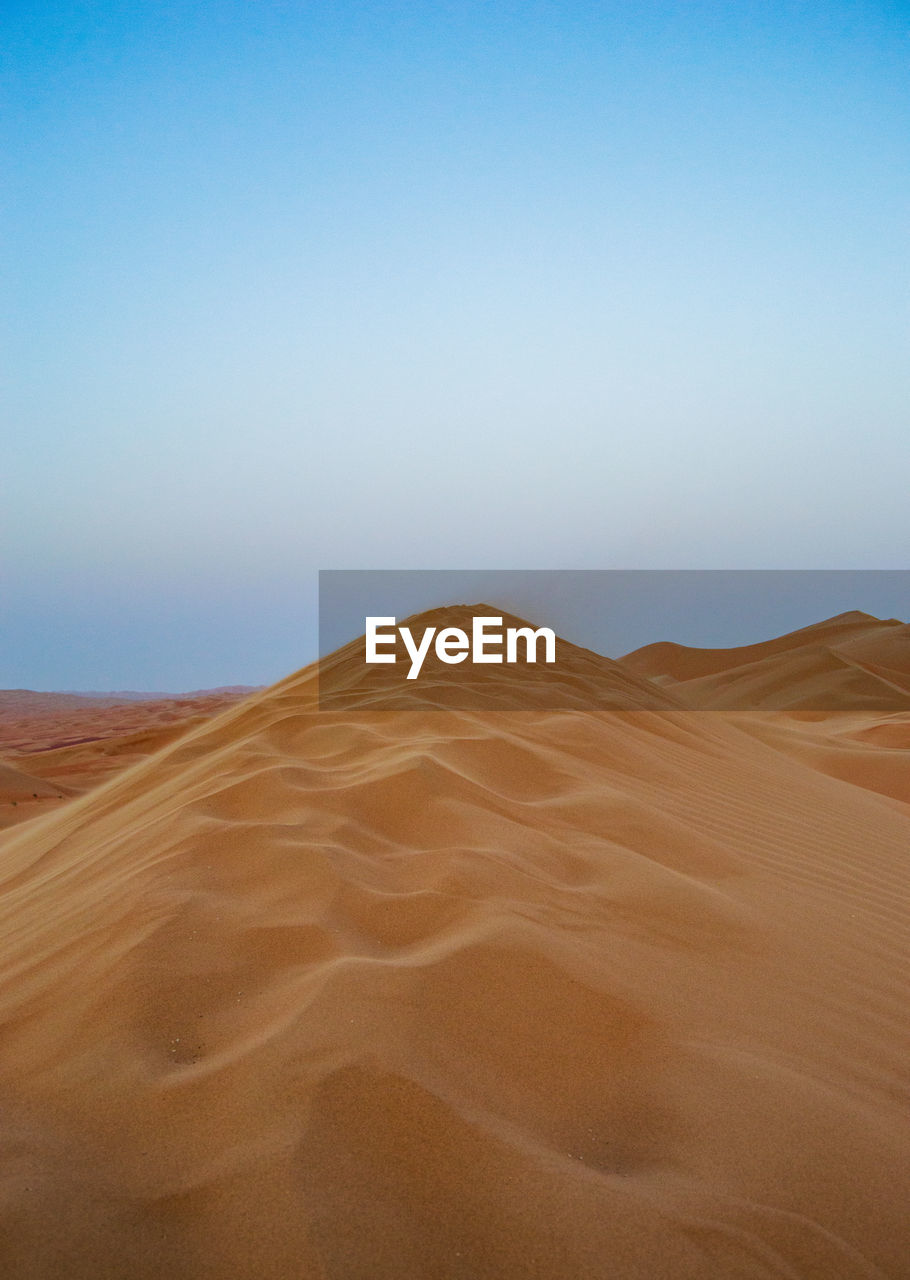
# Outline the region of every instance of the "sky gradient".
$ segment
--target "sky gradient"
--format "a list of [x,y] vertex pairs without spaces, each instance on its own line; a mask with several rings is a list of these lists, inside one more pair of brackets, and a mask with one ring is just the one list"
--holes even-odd
[[891,3],[379,3],[60,3],[4,5],[2,90],[3,466],[0,478],[0,687],[180,689],[275,680],[315,656],[316,571],[320,568],[906,568],[910,129],[908,7]]

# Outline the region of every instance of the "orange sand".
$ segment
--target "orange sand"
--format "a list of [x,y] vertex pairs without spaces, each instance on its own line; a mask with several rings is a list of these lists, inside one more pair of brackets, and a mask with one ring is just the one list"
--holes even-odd
[[223,689],[176,697],[144,698],[125,702],[115,697],[46,693],[23,690],[0,690],[0,830],[58,807],[62,799],[88,790],[182,735],[188,728],[237,703],[245,695],[240,690]]
[[655,680],[684,703],[702,709],[773,709],[778,710],[859,708],[885,711],[910,710],[910,627],[895,619],[883,621],[856,610],[765,643],[730,649],[697,649],[665,642],[645,646],[622,659],[623,668]]
[[[910,898],[910,714],[633,710],[650,673],[584,655],[572,688],[610,694],[614,711],[449,711],[315,710],[315,670],[307,669],[204,722],[89,793],[0,837],[0,1105],[0,1274],[21,1279],[482,1280],[706,1280],[747,1277],[829,1280],[910,1276],[910,1017]],[[327,665],[352,663],[344,649]]]

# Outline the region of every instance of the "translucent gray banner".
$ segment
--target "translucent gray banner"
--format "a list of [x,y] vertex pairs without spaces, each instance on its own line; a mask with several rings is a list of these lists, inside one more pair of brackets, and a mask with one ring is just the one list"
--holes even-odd
[[857,711],[891,713],[910,707],[910,571],[828,570],[652,571],[501,570],[343,571],[319,573],[319,706],[326,711],[364,709],[396,711],[446,707],[461,710],[592,710]]

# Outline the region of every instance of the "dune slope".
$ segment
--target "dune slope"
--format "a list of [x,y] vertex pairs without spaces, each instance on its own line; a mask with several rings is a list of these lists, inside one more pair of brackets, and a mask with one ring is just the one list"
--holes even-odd
[[26,772],[12,763],[0,760],[0,830],[28,819],[38,812],[45,813],[73,792],[35,774]]
[[148,756],[228,706],[236,704],[243,695],[241,686],[172,697],[136,694],[98,695],[39,693],[27,690],[0,690],[0,830],[46,814],[70,796],[85,793],[123,769]]
[[[773,718],[637,710],[636,693],[623,708],[612,667],[587,657],[576,672],[576,690],[610,681],[615,710],[478,712],[438,709],[317,711],[315,670],[307,669],[219,715],[59,812],[0,838],[0,1103],[0,1269],[9,1277],[151,1277],[514,1278],[899,1277],[910,1274],[905,1190],[910,1170],[907,868],[910,808],[900,797],[832,776],[767,729]],[[907,750],[862,737],[886,722],[873,716],[839,724],[845,749]]]
[[661,641],[626,654],[619,663],[630,672],[654,681],[684,704],[699,709],[730,710],[856,710],[893,712],[910,709],[910,627],[896,619],[881,620],[856,610],[762,643],[727,649],[697,648]]

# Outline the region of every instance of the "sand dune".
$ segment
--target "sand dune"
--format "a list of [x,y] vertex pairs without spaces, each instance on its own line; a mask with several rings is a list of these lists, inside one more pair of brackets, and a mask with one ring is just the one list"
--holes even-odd
[[42,778],[25,772],[0,761],[0,801],[11,801],[42,796],[60,797],[59,791]]
[[624,656],[620,663],[630,671],[655,681],[684,703],[698,709],[733,710],[837,710],[894,711],[910,709],[910,627],[895,619],[881,620],[860,612],[851,612],[769,641],[730,649],[693,648],[669,642],[651,644]]
[[83,744],[123,735],[140,734],[184,724],[192,717],[212,715],[241,700],[250,693],[241,686],[181,695],[161,696],[46,693],[25,690],[0,690],[0,754],[42,752],[66,746]]
[[898,620],[881,620],[860,611],[851,611],[770,640],[732,648],[696,648],[666,641],[649,644],[626,655],[621,661],[630,668],[649,676],[668,676],[677,681],[683,681],[735,668],[772,656],[822,644],[837,645],[866,636],[880,637],[884,630],[905,625]]
[[[641,711],[648,676],[577,651],[562,674],[574,693],[611,710],[385,710],[378,689],[369,708],[317,711],[317,672],[311,667],[207,721],[58,812],[0,837],[0,1102],[0,1270],[9,1277],[397,1280],[448,1278],[675,1280],[770,1276],[818,1280],[910,1276],[906,1186],[910,1175],[909,806],[897,782],[910,765],[907,716],[707,714],[672,705]],[[870,786],[860,762],[893,760],[894,786]],[[329,661],[340,688],[358,681],[350,648]]]
[[730,718],[738,727],[817,770],[851,785],[874,791],[910,804],[910,716],[905,713],[893,714],[885,718],[870,716],[857,717],[857,713],[829,714],[814,720],[798,719],[777,714],[761,715],[751,713]]
[[39,813],[46,813],[73,793],[70,789],[60,786],[34,774],[28,773],[0,759],[0,830],[29,819]]
[[866,662],[893,673],[899,673],[905,677],[910,676],[910,625],[897,623],[891,620],[869,630],[860,632],[851,638],[840,641],[837,646],[838,652],[860,662]]
[[228,706],[234,705],[245,696],[240,686],[173,697],[145,697],[139,694],[120,695],[39,693],[26,690],[0,690],[0,829],[43,815],[58,807],[61,799],[90,790],[118,772],[153,753]]
[[171,724],[125,734],[111,734],[105,737],[93,738],[72,745],[19,754],[8,758],[32,771],[36,776],[69,786],[78,791],[86,791],[123,769],[154,753],[181,736],[191,728],[211,718],[211,714],[199,713],[182,717]]

